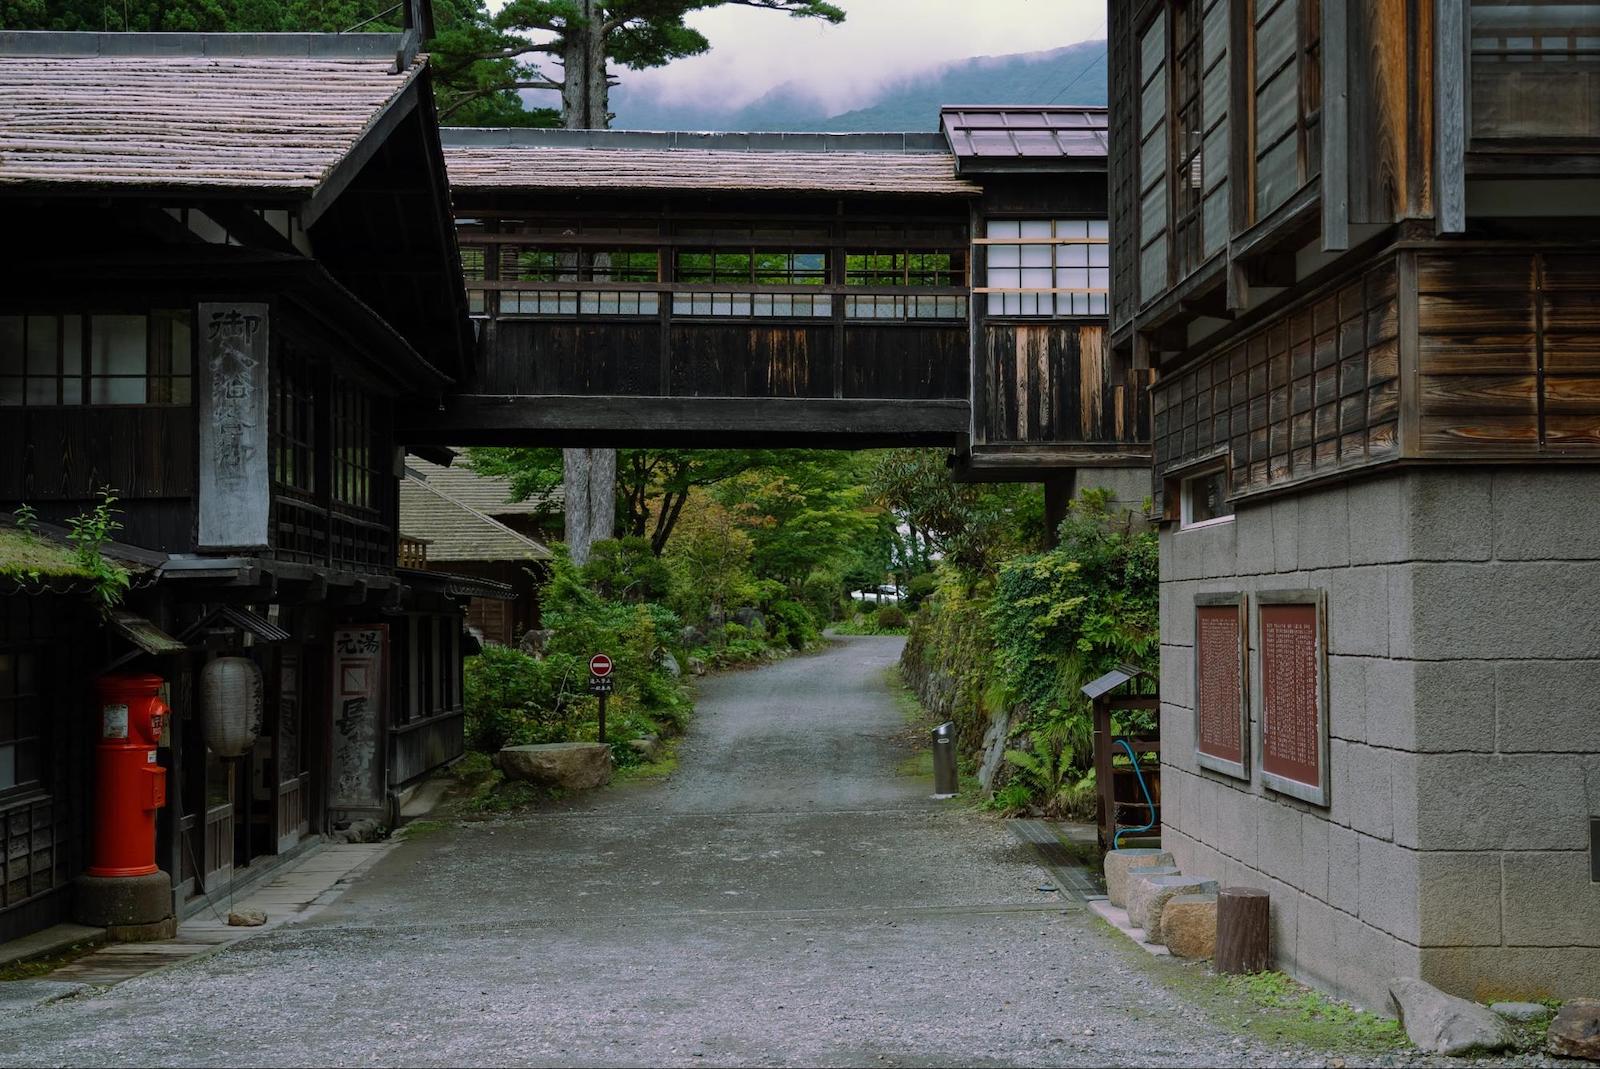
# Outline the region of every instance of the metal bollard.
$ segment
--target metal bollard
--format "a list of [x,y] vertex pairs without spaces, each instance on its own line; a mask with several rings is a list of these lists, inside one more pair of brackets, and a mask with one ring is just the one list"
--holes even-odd
[[954,797],[958,791],[957,757],[955,743],[955,726],[953,722],[945,722],[932,730],[933,766],[935,797],[940,799]]

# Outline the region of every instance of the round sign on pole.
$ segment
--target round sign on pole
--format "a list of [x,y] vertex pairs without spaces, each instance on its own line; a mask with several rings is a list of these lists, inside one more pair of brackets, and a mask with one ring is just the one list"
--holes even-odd
[[612,670],[612,662],[608,655],[602,654],[596,654],[591,659],[589,665],[592,676],[603,677],[609,676]]

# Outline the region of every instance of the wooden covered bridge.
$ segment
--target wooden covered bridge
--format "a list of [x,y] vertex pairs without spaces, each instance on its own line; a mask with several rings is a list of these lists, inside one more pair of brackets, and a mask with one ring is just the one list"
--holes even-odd
[[946,108],[940,134],[713,134],[495,129],[443,131],[469,303],[479,333],[477,366],[455,388],[408,415],[407,440],[444,444],[874,446],[915,444],[948,446],[977,470],[1035,476],[1049,467],[1147,465],[1149,433],[1145,373],[1115,364],[1106,344],[1108,261],[1103,108]]

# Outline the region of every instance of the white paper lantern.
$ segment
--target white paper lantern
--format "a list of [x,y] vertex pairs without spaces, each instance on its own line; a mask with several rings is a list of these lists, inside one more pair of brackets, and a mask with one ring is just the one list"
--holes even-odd
[[253,660],[242,657],[221,657],[208,662],[202,669],[200,683],[203,732],[207,746],[220,757],[240,757],[250,751],[262,729],[263,713],[263,682],[260,670]]

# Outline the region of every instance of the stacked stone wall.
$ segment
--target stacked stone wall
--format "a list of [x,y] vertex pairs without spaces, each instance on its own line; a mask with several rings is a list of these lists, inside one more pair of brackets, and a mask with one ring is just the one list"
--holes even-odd
[[[1162,533],[1162,733],[1164,842],[1185,872],[1264,887],[1272,893],[1274,952],[1281,969],[1370,1006],[1385,1007],[1388,978],[1418,975],[1460,995],[1590,995],[1600,970],[1600,884],[1589,882],[1589,817],[1600,814],[1600,475],[1578,469],[1415,469],[1241,507],[1232,523]],[[1193,597],[1199,591],[1325,589],[1328,597],[1330,806],[1313,806],[1263,788],[1257,771],[1248,783],[1198,767],[1193,749]],[[1259,663],[1251,647],[1251,728],[1259,712]]]

